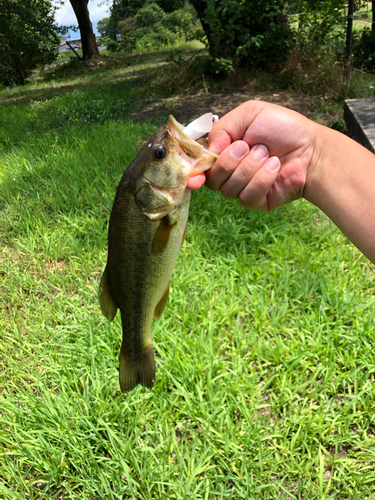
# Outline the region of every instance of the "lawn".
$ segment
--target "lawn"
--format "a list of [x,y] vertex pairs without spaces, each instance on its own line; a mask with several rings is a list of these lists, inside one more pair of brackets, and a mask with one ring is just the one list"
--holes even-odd
[[301,200],[269,214],[245,210],[240,205],[204,188],[193,193],[186,239],[173,273],[169,302],[162,318],[152,325],[157,367],[155,387],[151,391],[140,387],[126,395],[119,391],[118,360],[121,336],[120,315],[110,324],[101,314],[97,298],[99,281],[106,262],[107,226],[118,180],[142,143],[165,121],[168,113],[160,113],[150,120],[130,119],[154,94],[151,84],[163,69],[147,68],[147,59],[141,63],[125,61],[101,69],[72,72],[62,67],[24,88],[0,91],[0,497],[6,500],[189,499],[336,499],[375,499],[375,388],[374,267],[318,209]]

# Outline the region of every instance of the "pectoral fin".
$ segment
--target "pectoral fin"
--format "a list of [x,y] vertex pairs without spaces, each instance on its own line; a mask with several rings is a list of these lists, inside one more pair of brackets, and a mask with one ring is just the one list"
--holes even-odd
[[176,224],[176,222],[172,222],[168,215],[161,219],[160,223],[157,229],[152,242],[152,253],[157,254],[162,253],[166,248],[173,228]]
[[170,281],[162,297],[156,307],[154,313],[154,319],[159,319],[164,311],[166,305],[168,300],[169,291]]
[[99,301],[102,313],[110,321],[112,321],[116,315],[117,307],[112,298],[109,287],[108,272],[107,265],[102,276],[99,289]]

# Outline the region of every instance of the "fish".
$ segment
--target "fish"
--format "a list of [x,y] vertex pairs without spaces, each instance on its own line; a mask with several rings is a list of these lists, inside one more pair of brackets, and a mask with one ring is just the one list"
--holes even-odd
[[166,123],[145,144],[125,171],[118,186],[109,221],[107,263],[99,285],[99,300],[101,311],[108,320],[112,321],[120,309],[122,328],[122,340],[119,363],[119,379],[121,392],[129,392],[139,384],[151,389],[155,381],[155,359],[151,333],[152,321],[161,317],[168,300],[170,280],[176,259],[185,239],[191,194],[187,186],[188,179],[207,170],[216,162],[217,155],[207,150],[207,140],[194,141],[184,133],[184,128],[171,114]]

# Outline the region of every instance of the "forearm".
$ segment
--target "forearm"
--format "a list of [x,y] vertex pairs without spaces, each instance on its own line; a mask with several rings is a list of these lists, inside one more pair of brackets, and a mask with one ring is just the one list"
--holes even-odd
[[306,199],[321,209],[370,260],[375,263],[375,155],[346,136],[340,133],[316,124],[316,131],[315,152],[309,167],[306,183],[303,194]]

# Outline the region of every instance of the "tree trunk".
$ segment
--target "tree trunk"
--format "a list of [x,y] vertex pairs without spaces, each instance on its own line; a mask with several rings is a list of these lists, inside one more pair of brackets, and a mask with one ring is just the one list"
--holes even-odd
[[374,30],[375,32],[375,0],[372,0],[372,30]]
[[96,42],[95,36],[93,32],[92,24],[89,17],[89,13],[87,5],[89,0],[69,0],[72,6],[76,16],[81,35],[82,48],[83,54],[83,59],[87,60],[100,57],[99,51],[97,47]]
[[212,30],[211,28],[204,20],[205,15],[204,12],[207,7],[207,2],[204,0],[191,0],[191,2],[196,11],[201,22],[202,27],[207,37],[208,45],[212,56],[214,57],[217,55],[212,53]]

